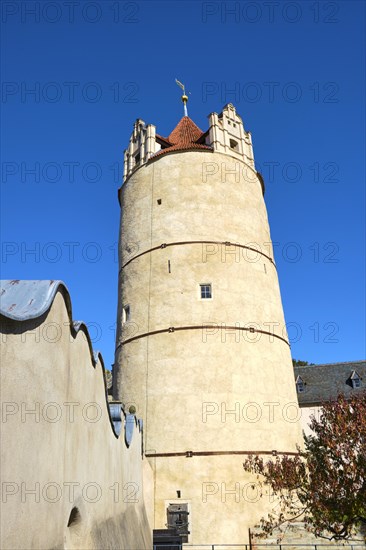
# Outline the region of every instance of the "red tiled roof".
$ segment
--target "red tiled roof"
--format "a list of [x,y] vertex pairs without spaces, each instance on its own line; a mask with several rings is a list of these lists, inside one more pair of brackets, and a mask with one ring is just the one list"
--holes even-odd
[[171,133],[167,139],[174,145],[178,144],[185,145],[189,145],[197,140],[203,133],[198,127],[188,116],[184,116],[179,122],[175,128]]
[[172,145],[161,150],[152,156],[154,157],[173,151],[196,149],[201,150],[211,150],[212,148],[206,145],[197,143],[197,141],[205,134],[199,128],[188,116],[184,116],[178,123],[177,125],[167,138],[159,137],[165,141],[172,144]]
[[169,141],[168,138],[166,138],[156,133],[156,138],[158,141],[162,141],[167,144],[172,145]]

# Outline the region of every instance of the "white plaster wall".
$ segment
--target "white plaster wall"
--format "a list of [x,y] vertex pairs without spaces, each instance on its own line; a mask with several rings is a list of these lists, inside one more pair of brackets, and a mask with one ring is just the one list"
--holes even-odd
[[301,407],[301,427],[305,434],[305,435],[310,436],[308,435],[314,434],[313,433],[309,426],[313,416],[318,420],[319,420],[321,415],[322,407],[313,405],[315,406],[313,406]]
[[[90,549],[113,548],[138,550],[151,547],[151,532],[147,520],[143,496],[141,445],[141,433],[135,428],[131,445],[128,449],[122,435],[118,440],[113,433],[107,409],[102,365],[99,361],[93,368],[87,340],[83,332],[79,332],[74,339],[70,332],[70,322],[62,292],[58,291],[48,314],[36,321],[16,322],[3,319],[1,367],[2,429],[1,464],[2,468],[1,547],[5,549]],[[72,507],[77,507],[80,515],[78,522],[67,528]],[[26,410],[39,410],[39,415],[25,414]],[[26,493],[35,489],[35,494]]]

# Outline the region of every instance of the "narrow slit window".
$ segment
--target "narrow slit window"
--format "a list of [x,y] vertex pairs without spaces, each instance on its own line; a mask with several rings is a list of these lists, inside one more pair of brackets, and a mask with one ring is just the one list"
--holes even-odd
[[211,284],[206,283],[204,284],[200,284],[200,295],[201,299],[211,299],[212,297],[212,288]]
[[122,323],[124,324],[128,322],[130,319],[130,306],[128,305],[123,307],[122,319]]

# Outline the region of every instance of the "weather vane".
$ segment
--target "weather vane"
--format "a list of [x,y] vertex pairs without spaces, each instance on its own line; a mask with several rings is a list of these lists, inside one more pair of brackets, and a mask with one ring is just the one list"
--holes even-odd
[[185,92],[185,86],[179,80],[175,79],[176,84],[183,90],[183,94],[181,98],[184,106],[184,116],[188,116],[187,105],[188,97]]

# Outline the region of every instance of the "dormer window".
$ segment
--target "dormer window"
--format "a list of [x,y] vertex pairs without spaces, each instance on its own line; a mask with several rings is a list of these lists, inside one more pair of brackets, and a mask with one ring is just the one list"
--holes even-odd
[[305,384],[301,377],[299,375],[296,380],[296,387],[297,393],[301,393],[305,391]]
[[234,151],[238,151],[238,142],[232,139],[230,139],[230,148],[234,150]]
[[135,160],[135,165],[137,166],[139,164],[140,160],[140,154],[136,154],[134,158]]
[[361,380],[362,380],[358,373],[355,371],[353,371],[350,377],[350,381],[353,389],[356,389],[361,387]]

